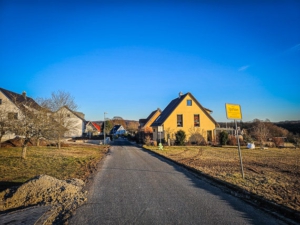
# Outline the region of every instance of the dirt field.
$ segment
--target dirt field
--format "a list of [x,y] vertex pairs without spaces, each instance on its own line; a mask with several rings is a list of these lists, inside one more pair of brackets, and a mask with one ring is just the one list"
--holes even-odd
[[242,179],[240,163],[237,147],[233,148],[229,147],[220,147],[222,148],[212,147],[165,147],[163,151],[157,149],[157,147],[147,146],[143,146],[146,148],[156,152],[174,160],[194,168],[206,174],[233,184],[238,186],[248,191],[263,197],[274,202],[288,207],[294,210],[300,211],[300,149],[276,149],[276,148],[260,150],[261,149],[242,149],[242,156],[245,179]]

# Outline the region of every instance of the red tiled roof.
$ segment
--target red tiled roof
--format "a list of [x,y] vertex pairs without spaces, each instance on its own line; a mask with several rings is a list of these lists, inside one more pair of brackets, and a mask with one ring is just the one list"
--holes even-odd
[[92,122],[91,122],[96,129],[100,132],[101,130],[100,125],[96,124],[98,123]]

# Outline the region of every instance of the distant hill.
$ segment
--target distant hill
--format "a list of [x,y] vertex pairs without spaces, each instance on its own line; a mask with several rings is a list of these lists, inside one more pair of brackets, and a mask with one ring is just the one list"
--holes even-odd
[[274,124],[278,126],[279,127],[281,127],[288,130],[288,131],[293,133],[296,134],[296,133],[300,134],[300,120],[296,121],[287,121],[275,122]]
[[[300,120],[296,120],[298,121],[286,121],[274,122],[270,122],[272,123],[279,127],[283,128],[294,134],[300,134]],[[248,129],[252,127],[252,122],[242,122],[238,121],[237,124],[237,126],[245,129]],[[230,127],[235,128],[235,126],[234,122],[230,121],[232,122],[219,122],[217,123],[221,126],[219,127]]]

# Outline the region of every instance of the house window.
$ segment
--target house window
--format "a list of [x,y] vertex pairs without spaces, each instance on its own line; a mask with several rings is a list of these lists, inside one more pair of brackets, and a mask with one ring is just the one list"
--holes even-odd
[[177,115],[177,127],[183,127],[183,115],[181,114],[179,115]]
[[2,103],[2,99],[0,99],[0,106]]
[[192,100],[187,100],[187,106],[192,106]]
[[70,117],[70,114],[67,114],[67,117]]
[[8,114],[8,119],[11,120],[17,120],[18,118],[18,113],[10,112]]
[[194,117],[194,126],[196,127],[200,127],[200,118],[199,114],[195,114]]
[[153,132],[155,132],[155,128],[154,127]]

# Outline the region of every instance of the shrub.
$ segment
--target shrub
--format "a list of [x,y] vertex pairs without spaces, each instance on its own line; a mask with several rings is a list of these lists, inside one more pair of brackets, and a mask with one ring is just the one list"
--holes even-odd
[[144,143],[148,146],[152,145],[151,144],[151,139],[149,135],[146,135],[144,141]]
[[219,133],[219,140],[221,145],[226,145],[228,140],[228,133],[224,131],[223,131]]
[[229,135],[228,145],[229,143],[229,145],[233,145],[233,146],[237,145],[237,138],[235,136],[231,135]]
[[283,146],[284,142],[283,138],[277,137],[273,137],[273,141],[276,147],[278,147]]
[[203,136],[199,133],[195,133],[191,135],[189,139],[189,142],[193,145],[206,145],[206,142]]
[[175,144],[177,145],[181,145],[182,147],[185,143],[186,135],[184,131],[182,130],[180,130],[176,132],[175,137],[176,137]]

